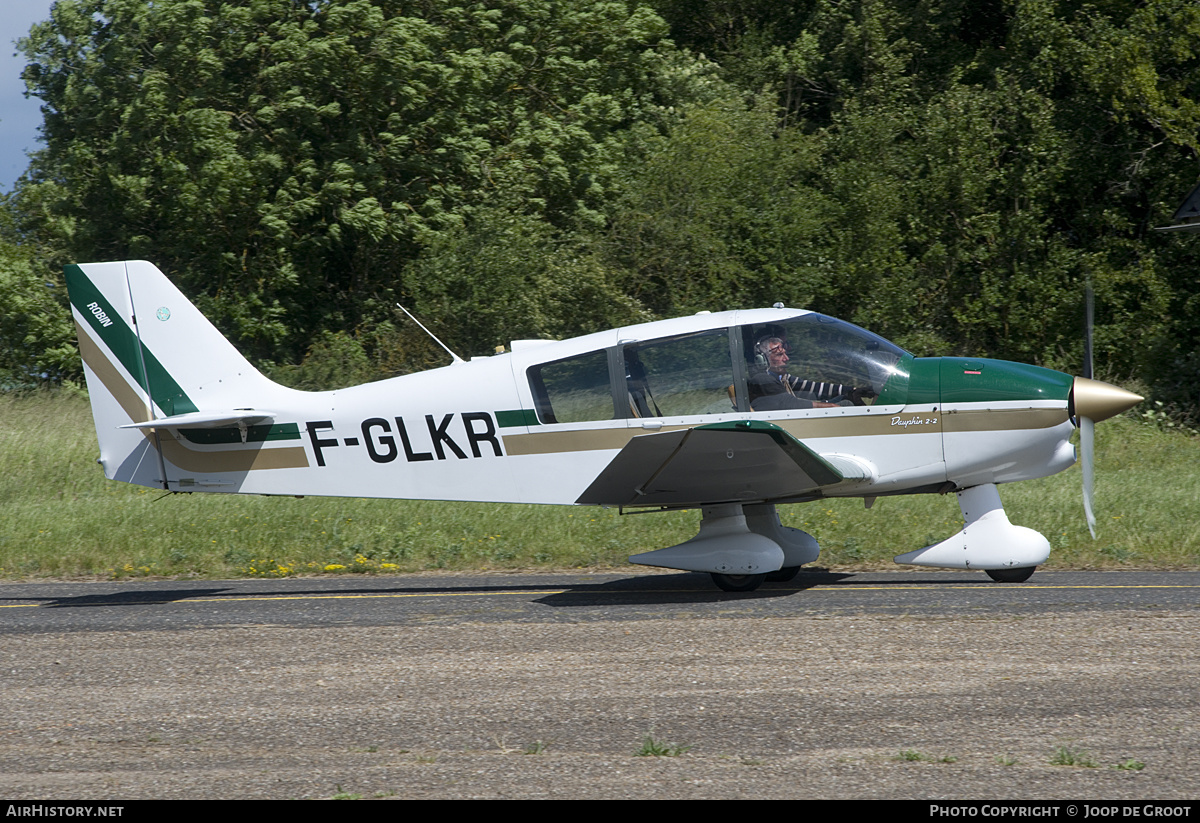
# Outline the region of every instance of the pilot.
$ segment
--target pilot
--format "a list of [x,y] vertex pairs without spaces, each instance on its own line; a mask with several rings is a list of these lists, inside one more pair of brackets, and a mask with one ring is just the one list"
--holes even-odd
[[803,379],[786,373],[789,359],[786,340],[776,336],[767,336],[759,339],[754,348],[755,353],[766,361],[767,369],[749,377],[749,393],[751,408],[756,411],[787,409],[825,408],[834,407],[844,403],[864,405],[864,398],[875,397],[876,393],[871,388],[860,388]]

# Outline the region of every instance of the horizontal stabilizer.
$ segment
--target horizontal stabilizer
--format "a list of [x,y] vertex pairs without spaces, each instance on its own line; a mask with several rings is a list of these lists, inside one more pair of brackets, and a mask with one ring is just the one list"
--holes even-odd
[[825,486],[834,485],[848,478],[832,464],[777,426],[761,421],[736,421],[633,437],[577,500],[577,504],[621,506],[694,506],[724,502],[773,501],[799,497]]
[[168,429],[191,428],[214,428],[243,425],[248,426],[272,422],[276,416],[275,412],[249,409],[235,409],[237,410],[203,411],[187,413],[127,424],[117,427],[123,429]]

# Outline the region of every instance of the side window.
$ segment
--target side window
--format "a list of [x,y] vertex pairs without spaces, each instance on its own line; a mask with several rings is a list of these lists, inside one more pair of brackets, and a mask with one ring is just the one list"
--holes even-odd
[[584,422],[613,419],[615,415],[606,352],[602,350],[530,367],[528,374],[539,420],[544,424]]
[[674,338],[650,341],[627,346],[624,352],[629,415],[633,417],[654,417],[729,413],[735,410],[732,388],[734,383],[728,331],[721,329]]

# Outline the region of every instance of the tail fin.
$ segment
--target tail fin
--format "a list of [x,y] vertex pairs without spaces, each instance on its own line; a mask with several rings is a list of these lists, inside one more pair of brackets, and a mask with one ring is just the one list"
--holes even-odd
[[278,398],[281,389],[258,372],[152,263],[141,261],[67,265],[65,272],[105,473],[111,479],[160,488],[177,488],[181,474],[168,468],[179,427],[241,426],[243,444],[247,424],[273,420],[273,414],[251,407]]

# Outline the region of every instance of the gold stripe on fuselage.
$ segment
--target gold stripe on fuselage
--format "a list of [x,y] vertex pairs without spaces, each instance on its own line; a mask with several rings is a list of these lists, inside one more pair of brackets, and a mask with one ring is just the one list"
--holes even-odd
[[301,447],[263,448],[259,443],[247,448],[210,451],[197,451],[185,446],[169,430],[159,430],[160,447],[165,458],[178,468],[189,471],[206,473],[235,472],[289,468],[308,468],[309,464],[305,450]]
[[551,454],[599,450],[620,450],[635,436],[684,429],[694,426],[662,426],[654,430],[627,427],[518,434],[502,436],[505,453],[510,456]]
[[944,412],[943,421],[944,431],[952,433],[1015,430],[1027,430],[1051,428],[1070,420],[1065,405],[1063,408],[1017,409],[996,410],[984,409],[951,410]]
[[[1069,420],[1065,408],[1039,409],[982,409],[864,414],[769,420],[801,441],[825,438],[915,434],[1026,430],[1050,428]],[[635,436],[691,428],[695,425],[665,425],[658,429],[624,427],[562,431],[536,431],[502,436],[507,455],[537,455],[599,450],[620,450]]]

